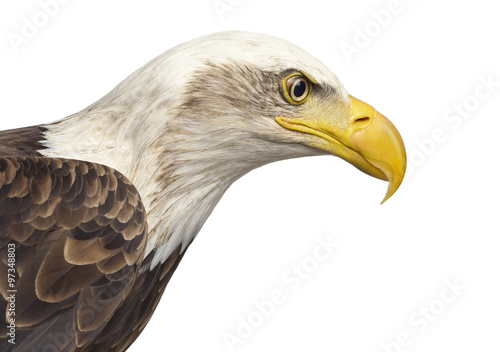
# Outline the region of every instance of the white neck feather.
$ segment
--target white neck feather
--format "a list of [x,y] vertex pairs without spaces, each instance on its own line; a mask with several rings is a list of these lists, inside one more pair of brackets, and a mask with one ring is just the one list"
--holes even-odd
[[139,191],[147,211],[149,234],[146,256],[154,249],[156,250],[153,266],[165,261],[180,244],[183,250],[190,244],[228,187],[238,178],[267,160],[257,161],[251,165],[241,162],[237,150],[220,147],[211,150],[206,136],[193,134],[188,131],[172,133],[165,131],[161,136],[157,134],[158,127],[150,125],[147,119],[139,119],[133,114],[122,114],[124,111],[84,111],[58,123],[45,126],[47,128],[45,145],[47,149],[40,151],[46,156],[78,159],[105,164],[119,171],[129,178]]

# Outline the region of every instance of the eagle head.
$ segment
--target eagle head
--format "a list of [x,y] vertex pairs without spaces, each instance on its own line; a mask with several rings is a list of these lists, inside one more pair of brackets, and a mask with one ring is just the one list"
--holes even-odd
[[174,60],[178,75],[183,77],[176,108],[172,115],[184,124],[201,125],[211,143],[225,152],[232,154],[231,161],[218,153],[214,156],[226,160],[234,172],[244,172],[271,161],[302,156],[325,154],[333,154],[345,160],[369,175],[390,182],[383,203],[394,194],[402,182],[406,167],[406,154],[402,138],[391,122],[371,106],[348,94],[336,76],[325,66],[302,49],[286,41],[265,35],[237,32],[226,32],[203,37],[175,48],[166,58],[165,67],[171,67]]

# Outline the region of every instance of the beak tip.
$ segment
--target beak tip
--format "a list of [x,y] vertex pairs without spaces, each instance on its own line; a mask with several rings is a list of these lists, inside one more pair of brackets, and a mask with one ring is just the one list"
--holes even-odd
[[385,196],[381,202],[380,205],[383,205],[387,200],[391,198],[394,194],[396,190],[391,190],[391,189],[390,185]]
[[392,195],[393,194],[389,194],[389,191],[385,196],[383,200],[381,201],[380,205],[383,205]]
[[[401,174],[397,174],[395,175],[396,177],[389,175],[389,186],[388,186],[386,194],[384,198],[380,204],[382,205],[383,204],[394,195],[399,188],[403,181],[405,172],[403,171],[402,176]],[[406,161],[405,163],[405,169],[406,167]]]

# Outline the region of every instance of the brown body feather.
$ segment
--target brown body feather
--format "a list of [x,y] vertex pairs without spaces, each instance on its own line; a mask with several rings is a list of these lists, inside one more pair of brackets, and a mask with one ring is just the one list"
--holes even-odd
[[[145,327],[158,303],[167,283],[182,257],[180,249],[176,250],[164,264],[150,269],[154,251],[143,259],[147,237],[146,213],[137,190],[124,175],[106,166],[82,161],[39,157],[37,150],[42,149],[42,128],[32,127],[0,133],[0,317],[0,352],[74,351],[87,352],[125,351]],[[8,287],[9,248],[15,248],[15,285]],[[8,326],[11,318],[16,320],[15,344],[9,343]],[[9,295],[15,294],[15,316],[9,314]]]
[[33,127],[28,127],[5,131],[0,131],[0,156],[41,156],[37,151],[44,149],[44,147],[41,142],[43,139],[43,133],[45,132],[45,128],[37,126],[31,126]]

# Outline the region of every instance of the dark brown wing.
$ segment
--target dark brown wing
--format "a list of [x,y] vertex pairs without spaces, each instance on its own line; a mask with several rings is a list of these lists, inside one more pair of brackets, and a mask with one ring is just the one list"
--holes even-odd
[[41,156],[38,151],[46,148],[42,143],[46,129],[39,126],[33,126],[31,127],[27,127],[4,131],[0,131],[0,156]]
[[83,351],[88,352],[121,352],[126,350],[135,340],[145,328],[158,304],[161,297],[169,281],[183,256],[185,250],[181,253],[180,247],[174,251],[165,263],[157,266],[153,269],[149,271],[150,264],[155,252],[150,253],[145,260],[142,268],[138,274],[133,288],[128,296],[117,310],[99,336]]
[[[144,207],[136,189],[124,176],[109,167],[82,161],[32,157],[0,157],[0,316],[6,320],[0,323],[0,351],[10,352],[31,351],[123,351],[138,335],[149,319],[170,276],[181,257],[179,250],[163,265],[150,270],[151,255],[143,261],[147,233]],[[9,329],[10,319],[15,319],[15,344],[10,343]]]

